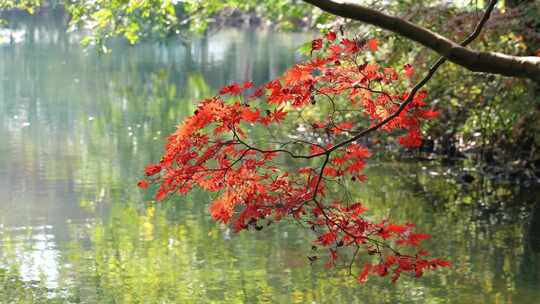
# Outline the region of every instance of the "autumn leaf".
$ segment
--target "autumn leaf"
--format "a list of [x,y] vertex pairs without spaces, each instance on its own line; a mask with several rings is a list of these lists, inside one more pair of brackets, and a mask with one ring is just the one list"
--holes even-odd
[[253,111],[248,107],[244,107],[241,111],[242,119],[247,121],[250,122],[255,122],[259,119],[260,115],[260,110],[256,109],[258,110]]
[[316,39],[312,41],[312,52],[316,50],[320,50],[322,47],[323,42],[322,39]]
[[330,41],[332,41],[336,40],[337,36],[335,32],[330,31],[330,33],[329,31],[326,35],[326,39]]
[[422,144],[422,139],[418,131],[414,129],[412,129],[404,136],[399,137],[399,143],[405,147],[410,148],[416,148],[421,146]]
[[372,266],[368,263],[365,263],[362,271],[357,278],[358,283],[362,283],[361,284],[366,282],[370,271]]
[[223,223],[228,223],[232,216],[234,207],[240,198],[233,192],[225,192],[222,196],[215,200],[209,207],[209,211],[211,215],[214,219]]
[[364,168],[365,164],[366,163],[362,160],[358,160],[354,162],[354,163],[347,167],[346,171],[350,173],[355,173],[360,171]]
[[297,65],[287,71],[283,77],[284,83],[286,86],[294,85],[308,81],[312,79],[311,71],[312,71],[310,67],[303,66],[299,65]]
[[404,71],[405,76],[409,78],[413,76],[414,74],[414,69],[410,64],[406,64],[403,69]]
[[350,157],[363,158],[367,158],[371,156],[371,154],[369,150],[365,147],[362,146],[358,144],[352,144],[347,147],[347,152],[349,156]]
[[283,120],[287,114],[287,112],[282,108],[277,108],[279,109],[275,109],[272,113],[272,120],[275,122],[279,122]]
[[346,38],[342,39],[340,43],[344,46],[344,47],[343,51],[346,53],[355,53],[359,51],[359,48],[356,42],[354,41]]
[[237,83],[234,83],[230,85],[225,87],[220,90],[219,94],[222,95],[230,94],[234,96],[239,95],[243,91],[245,87],[241,86]]
[[254,87],[254,83],[251,81],[245,81],[243,84],[243,89],[248,89]]
[[425,119],[433,119],[438,117],[439,116],[439,112],[433,111],[432,109],[428,109],[426,110],[418,110],[418,112],[419,116]]
[[145,174],[148,176],[152,176],[160,172],[162,168],[161,165],[148,165],[145,169]]
[[371,52],[376,52],[378,49],[378,43],[377,39],[369,39],[366,44]]
[[318,243],[322,245],[327,245],[331,244],[335,242],[337,238],[337,234],[335,232],[332,231],[325,233],[318,237]]
[[140,180],[139,182],[138,180],[137,186],[140,188],[145,189],[149,187],[149,183],[145,180]]
[[336,125],[336,127],[340,129],[348,130],[353,128],[354,126],[355,125],[351,122],[343,122]]

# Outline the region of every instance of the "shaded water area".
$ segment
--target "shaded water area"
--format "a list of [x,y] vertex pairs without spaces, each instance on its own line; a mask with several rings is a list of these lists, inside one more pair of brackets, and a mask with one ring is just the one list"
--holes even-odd
[[22,42],[0,46],[0,303],[535,303],[540,296],[540,204],[538,188],[496,183],[477,175],[473,183],[460,182],[461,168],[372,160],[367,173],[369,180],[354,192],[370,208],[373,218],[391,217],[395,221],[411,221],[434,236],[426,245],[435,255],[448,258],[455,265],[452,269],[433,272],[420,279],[404,277],[395,285],[375,277],[361,286],[343,270],[326,270],[322,263],[309,264],[313,234],[291,222],[275,225],[256,233],[246,232],[235,234],[210,220],[205,204],[210,198],[202,192],[157,204],[150,203],[152,193],[140,191],[135,185],[146,163],[159,159],[165,137],[182,118],[194,111],[197,100],[211,95],[228,82],[251,79],[260,84],[276,76],[298,58],[294,51],[311,35],[242,30],[225,30],[207,38],[195,41],[189,50],[178,43],[140,45],[136,47],[114,46],[110,55],[101,55],[78,47],[77,37],[66,35],[57,23],[41,22],[20,25],[27,31]]

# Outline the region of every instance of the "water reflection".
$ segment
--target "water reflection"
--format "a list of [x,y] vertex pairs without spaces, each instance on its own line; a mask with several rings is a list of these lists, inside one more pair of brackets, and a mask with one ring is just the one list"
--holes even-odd
[[354,192],[371,208],[373,216],[413,222],[435,235],[429,246],[436,255],[448,257],[456,265],[452,270],[437,272],[420,280],[405,278],[396,286],[374,278],[367,286],[359,286],[341,270],[325,270],[322,264],[309,265],[306,256],[310,251],[310,232],[291,223],[271,226],[258,233],[235,234],[210,220],[203,202],[209,200],[205,193],[197,193],[160,205],[149,203],[151,196],[136,189],[135,182],[145,163],[160,157],[164,137],[183,117],[194,110],[194,101],[211,94],[229,81],[251,79],[260,83],[276,75],[296,59],[293,50],[309,35],[230,30],[195,42],[187,48],[177,43],[143,45],[131,49],[118,44],[108,56],[85,52],[51,22],[23,24],[28,37],[23,43],[0,48],[0,253],[0,298],[7,302],[140,303],[216,302],[239,303],[419,303],[532,303],[539,296],[540,274],[538,251],[539,207],[533,208],[538,190],[521,188],[477,179],[472,185],[460,182],[453,168],[407,164],[391,162],[369,168],[369,181]]

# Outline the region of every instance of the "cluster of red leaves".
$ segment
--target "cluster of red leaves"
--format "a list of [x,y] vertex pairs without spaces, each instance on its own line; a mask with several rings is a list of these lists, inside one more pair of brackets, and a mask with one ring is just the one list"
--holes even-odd
[[[330,258],[326,265],[328,267],[333,267],[338,257],[336,249],[342,247],[356,247],[357,250],[353,256],[353,262],[359,251],[363,248],[368,255],[376,256],[376,263],[366,259],[362,272],[357,277],[358,282],[362,283],[366,281],[369,273],[381,276],[385,276],[391,273],[391,281],[395,282],[400,276],[403,271],[413,273],[417,277],[421,277],[426,270],[450,266],[449,262],[438,258],[430,259],[427,251],[418,249],[414,255],[403,254],[401,248],[409,246],[417,248],[423,240],[430,238],[430,234],[418,233],[413,232],[414,224],[399,225],[386,222],[373,223],[360,216],[367,210],[359,202],[348,206],[335,202],[326,207],[324,212],[318,208],[312,209],[312,219],[308,221],[313,230],[325,230],[314,243],[325,246],[330,246]],[[391,246],[386,240],[392,239],[395,247]]]
[[[358,142],[350,139],[364,130],[381,122],[399,109],[401,103],[408,98],[408,93],[400,92],[399,77],[412,77],[415,71],[409,64],[400,71],[382,67],[368,60],[378,48],[377,40],[359,41],[339,38],[331,31],[324,39],[317,39],[312,42],[312,55],[310,60],[295,65],[278,78],[256,89],[252,82],[234,83],[221,89],[218,95],[200,102],[194,114],[186,118],[169,137],[161,161],[146,168],[147,179],[139,181],[140,188],[146,188],[151,184],[159,185],[156,196],[158,201],[171,194],[184,194],[196,187],[215,193],[216,197],[209,207],[210,214],[215,220],[232,226],[237,231],[253,228],[260,230],[264,222],[268,225],[283,218],[291,218],[308,224],[318,235],[313,245],[326,247],[329,252],[328,266],[335,266],[341,251],[355,252],[350,265],[361,263],[365,265],[358,277],[358,282],[364,282],[369,274],[384,276],[392,271],[394,281],[405,271],[420,277],[425,270],[450,265],[446,261],[428,258],[428,253],[416,247],[430,235],[415,233],[411,224],[402,225],[369,221],[363,214],[365,210],[360,203],[348,201],[344,198],[336,202],[336,188],[346,178],[355,182],[366,180],[362,172],[366,158],[370,157],[370,152]],[[400,114],[379,128],[385,132],[398,131],[406,134],[399,138],[399,143],[407,147],[418,147],[422,141],[419,128],[422,120],[435,117],[437,113],[425,107],[426,92],[418,93]],[[311,129],[289,137],[297,139],[284,143],[267,142],[256,146],[247,135],[259,126],[262,130],[278,129],[285,124],[291,125],[290,119],[300,120]],[[323,121],[303,116],[303,110],[317,106],[317,102],[326,102],[332,110]],[[278,162],[284,159],[294,159],[306,166],[286,166]],[[368,253],[362,262],[357,253]]]

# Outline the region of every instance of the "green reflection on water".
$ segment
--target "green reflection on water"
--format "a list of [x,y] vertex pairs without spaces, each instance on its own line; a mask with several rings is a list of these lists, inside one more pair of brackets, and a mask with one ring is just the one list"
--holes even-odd
[[134,185],[145,163],[159,159],[164,138],[182,118],[195,110],[194,101],[210,95],[229,81],[251,79],[260,83],[273,77],[295,60],[293,50],[310,35],[231,30],[194,42],[190,51],[172,42],[167,45],[142,45],[136,48],[116,47],[110,56],[86,53],[71,42],[73,38],[46,23],[26,25],[31,38],[20,44],[0,48],[0,303],[13,303],[308,303],[533,303],[540,294],[540,270],[536,239],[540,210],[532,209],[538,191],[497,184],[479,179],[470,185],[457,182],[449,168],[433,165],[422,170],[420,165],[390,162],[369,168],[367,183],[352,190],[370,208],[372,217],[416,222],[419,228],[434,235],[428,246],[435,255],[448,257],[456,265],[452,270],[433,273],[419,280],[404,277],[396,286],[375,278],[361,287],[342,270],[325,270],[321,263],[309,264],[306,257],[310,252],[311,232],[290,222],[271,226],[260,232],[235,234],[210,220],[206,210],[207,194],[197,193],[158,205],[150,203],[151,193],[139,191]]

